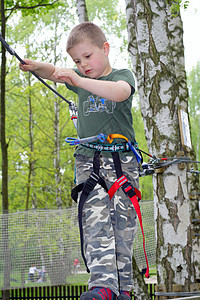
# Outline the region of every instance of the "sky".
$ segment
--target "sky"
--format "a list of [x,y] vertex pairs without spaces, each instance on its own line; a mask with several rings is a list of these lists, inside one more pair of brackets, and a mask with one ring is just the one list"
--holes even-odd
[[198,61],[200,61],[200,36],[199,32],[200,28],[200,0],[190,0],[188,8],[185,10],[181,9],[181,15],[183,23],[184,34],[183,39],[184,39],[185,55],[185,62],[186,70],[187,72],[191,71],[192,67],[195,67]]

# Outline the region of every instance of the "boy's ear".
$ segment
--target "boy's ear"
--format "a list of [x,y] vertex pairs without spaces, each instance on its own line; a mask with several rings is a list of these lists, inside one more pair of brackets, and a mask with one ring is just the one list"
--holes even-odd
[[103,45],[104,52],[107,57],[109,54],[109,52],[110,46],[108,42],[105,42]]

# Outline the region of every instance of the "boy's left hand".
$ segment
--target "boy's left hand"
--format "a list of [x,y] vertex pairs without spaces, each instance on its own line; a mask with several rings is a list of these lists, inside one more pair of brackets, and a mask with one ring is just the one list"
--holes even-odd
[[79,81],[80,83],[81,78],[76,72],[71,69],[64,68],[60,68],[56,67],[54,72],[53,75],[57,80],[62,80],[73,86],[79,86]]

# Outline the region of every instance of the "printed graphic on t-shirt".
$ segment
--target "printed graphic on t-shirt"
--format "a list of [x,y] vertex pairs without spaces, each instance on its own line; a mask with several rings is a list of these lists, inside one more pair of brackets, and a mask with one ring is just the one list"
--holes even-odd
[[88,97],[87,100],[83,102],[83,112],[84,116],[88,116],[90,113],[99,112],[99,113],[104,112],[111,114],[113,113],[116,106],[116,102],[114,102],[105,98],[102,98],[98,96],[96,98],[92,95]]

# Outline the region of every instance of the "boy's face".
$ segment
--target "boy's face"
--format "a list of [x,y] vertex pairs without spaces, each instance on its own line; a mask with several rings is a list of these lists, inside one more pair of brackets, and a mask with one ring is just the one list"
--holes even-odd
[[111,71],[112,70],[110,66],[108,57],[109,51],[109,45],[107,42],[100,48],[91,43],[87,38],[85,41],[79,43],[69,50],[68,52],[71,57],[76,64],[79,70],[83,75],[94,79],[99,77],[108,75]]

